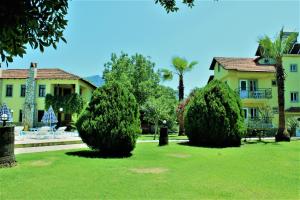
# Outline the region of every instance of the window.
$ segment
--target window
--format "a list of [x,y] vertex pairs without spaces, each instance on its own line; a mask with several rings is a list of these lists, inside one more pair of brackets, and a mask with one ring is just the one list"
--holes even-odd
[[291,97],[290,95],[291,99],[291,102],[298,102],[299,100],[299,93],[297,92],[291,92]]
[[247,119],[248,115],[248,109],[247,108],[243,108],[244,116],[245,119]]
[[41,121],[44,114],[44,111],[42,110],[38,110],[38,122],[42,122]]
[[297,64],[291,64],[290,67],[290,72],[297,72]]
[[21,92],[20,96],[23,97],[25,97],[26,91],[26,85],[21,85]]
[[22,110],[20,110],[19,113],[19,122],[23,122],[22,121],[23,114],[22,116]]
[[250,115],[251,119],[257,118],[258,117],[258,113],[256,108],[250,108]]
[[13,91],[13,85],[6,85],[6,97],[12,97]]
[[277,84],[276,80],[272,80],[272,86],[277,86]]
[[257,89],[257,81],[255,80],[249,80],[249,86],[250,84],[249,89],[251,91],[256,91]]
[[71,88],[66,88],[62,91],[64,91],[64,95],[68,95],[71,94]]
[[46,95],[46,86],[44,85],[39,85],[39,97],[45,97]]

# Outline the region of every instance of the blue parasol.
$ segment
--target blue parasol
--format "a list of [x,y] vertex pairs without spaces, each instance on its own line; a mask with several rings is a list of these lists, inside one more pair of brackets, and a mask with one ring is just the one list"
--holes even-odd
[[[8,118],[7,122],[12,122],[13,118],[12,119],[12,115],[9,108],[7,107],[5,103],[0,107],[0,116],[3,114],[6,114]],[[1,123],[2,122],[1,117],[0,118]]]
[[48,110],[49,111],[45,111],[41,121],[46,124],[48,124],[49,122],[52,132],[53,130],[51,124],[54,124],[58,122],[57,118],[56,117],[53,109],[51,105]]

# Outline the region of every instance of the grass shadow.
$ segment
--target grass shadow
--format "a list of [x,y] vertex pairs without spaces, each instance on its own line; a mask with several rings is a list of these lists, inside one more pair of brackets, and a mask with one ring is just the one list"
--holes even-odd
[[188,141],[186,142],[179,142],[176,144],[181,145],[193,147],[210,148],[215,149],[232,148],[238,148],[241,146],[221,146],[205,145],[197,145],[193,144]]
[[86,158],[103,158],[107,159],[112,158],[121,158],[119,159],[131,157],[132,155],[131,153],[127,154],[105,154],[98,151],[88,150],[79,150],[81,151],[76,151],[66,152],[65,154],[69,156],[74,156]]

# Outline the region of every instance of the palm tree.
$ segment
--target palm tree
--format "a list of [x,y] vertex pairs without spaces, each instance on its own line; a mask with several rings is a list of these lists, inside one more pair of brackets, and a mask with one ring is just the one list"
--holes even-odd
[[[178,75],[179,79],[179,84],[178,88],[179,92],[179,101],[181,102],[184,98],[184,84],[183,77],[185,73],[192,70],[194,66],[198,64],[198,62],[194,61],[193,61],[190,63],[188,63],[188,61],[186,59],[178,57],[174,57],[172,60],[172,66],[174,69],[174,71],[171,71],[167,69],[163,69],[162,72],[163,73],[162,75],[164,80],[172,80],[173,78],[173,74],[174,74]],[[179,135],[184,135],[183,112],[183,110],[181,110],[180,109],[178,118],[179,122]]]
[[288,54],[297,37],[297,33],[292,33],[288,35],[285,35],[282,28],[278,36],[273,41],[267,36],[262,37],[264,38],[259,39],[259,44],[262,56],[267,58],[271,58],[275,63],[276,74],[277,88],[278,103],[279,115],[279,123],[278,130],[276,136],[276,141],[289,141],[290,139],[287,133],[285,125],[285,96],[284,92],[285,88],[285,74],[282,61],[283,54]]

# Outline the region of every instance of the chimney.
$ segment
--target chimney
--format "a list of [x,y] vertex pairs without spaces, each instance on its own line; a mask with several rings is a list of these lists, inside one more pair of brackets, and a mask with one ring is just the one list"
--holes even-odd
[[30,66],[30,70],[34,71],[33,72],[33,77],[36,78],[37,76],[37,63],[31,62]]

